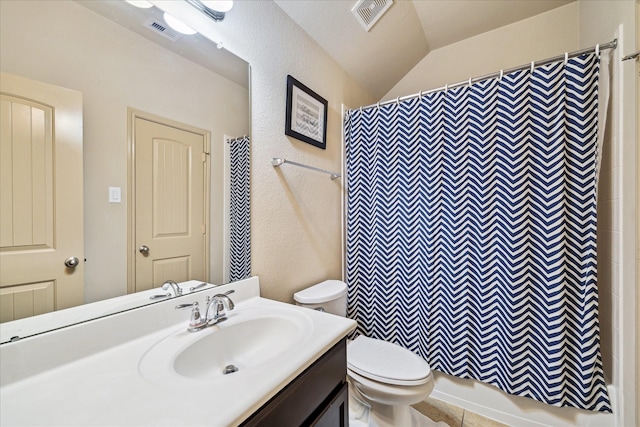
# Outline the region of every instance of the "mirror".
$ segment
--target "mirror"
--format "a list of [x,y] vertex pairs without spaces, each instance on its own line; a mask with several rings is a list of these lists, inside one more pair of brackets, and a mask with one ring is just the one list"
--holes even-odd
[[[209,189],[210,257],[208,282],[219,284],[229,281],[224,259],[227,253],[228,203],[224,200],[228,181],[228,145],[226,139],[250,134],[249,64],[199,34],[183,35],[173,32],[171,37],[152,30],[155,26],[166,26],[159,8],[139,9],[123,1],[37,1],[3,0],[0,4],[0,67],[2,71],[81,92],[83,105],[83,146],[84,224],[75,225],[84,229],[84,303],[92,303],[128,295],[128,197],[130,149],[128,138],[129,108],[209,131],[211,144]],[[110,200],[111,188],[120,189],[120,202]],[[147,299],[139,304],[152,302]]]

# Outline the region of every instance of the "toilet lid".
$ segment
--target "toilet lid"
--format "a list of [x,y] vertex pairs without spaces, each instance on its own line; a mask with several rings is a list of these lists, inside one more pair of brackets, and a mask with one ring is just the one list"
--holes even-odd
[[347,290],[347,284],[338,280],[327,280],[318,284],[294,293],[294,300],[303,304],[320,304],[328,302],[338,298],[346,294]]
[[360,335],[347,346],[347,364],[349,369],[362,376],[377,381],[394,385],[418,385],[426,383],[429,379],[430,373],[430,368],[427,362],[409,350],[392,343]]

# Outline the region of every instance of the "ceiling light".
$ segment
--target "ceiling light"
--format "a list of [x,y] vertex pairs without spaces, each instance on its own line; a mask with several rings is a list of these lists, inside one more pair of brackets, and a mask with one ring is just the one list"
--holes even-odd
[[153,7],[153,3],[152,5],[149,1],[143,0],[126,0],[126,2],[136,7],[145,9]]
[[217,12],[227,12],[231,10],[233,6],[233,0],[201,0],[201,3],[207,8]]
[[174,30],[183,34],[190,35],[196,34],[197,32],[188,26],[178,19],[169,14],[165,12],[163,16],[166,23]]
[[184,0],[188,3],[202,12],[211,19],[217,22],[223,21],[225,17],[225,13],[232,9],[233,5],[233,0]]

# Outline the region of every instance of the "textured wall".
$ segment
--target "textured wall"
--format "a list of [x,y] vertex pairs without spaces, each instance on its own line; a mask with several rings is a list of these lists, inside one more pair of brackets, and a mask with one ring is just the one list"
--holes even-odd
[[[332,181],[327,175],[289,165],[275,168],[271,165],[271,157],[281,157],[329,170],[340,171],[342,154],[341,103],[354,107],[374,102],[373,98],[353,81],[337,63],[272,1],[245,1],[236,2],[224,21],[212,28],[206,23],[210,36],[223,42],[231,51],[250,62],[252,69],[251,87],[252,185],[251,193],[252,225],[252,273],[259,276],[263,295],[270,298],[290,302],[295,291],[325,279],[340,279],[342,270],[341,247],[341,226],[342,179]],[[286,78],[289,73],[328,101],[327,149],[323,150],[284,135],[285,119]]]

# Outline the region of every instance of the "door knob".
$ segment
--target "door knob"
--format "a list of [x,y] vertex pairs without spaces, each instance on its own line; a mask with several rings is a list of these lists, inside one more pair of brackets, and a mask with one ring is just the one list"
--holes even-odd
[[79,259],[76,257],[68,257],[64,262],[65,266],[72,269],[78,266],[79,262]]
[[144,245],[141,245],[139,248],[139,252],[144,255],[146,256],[148,255],[150,250],[148,246]]

